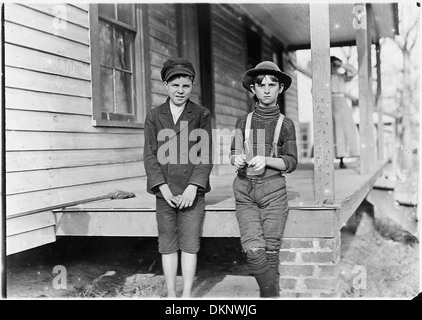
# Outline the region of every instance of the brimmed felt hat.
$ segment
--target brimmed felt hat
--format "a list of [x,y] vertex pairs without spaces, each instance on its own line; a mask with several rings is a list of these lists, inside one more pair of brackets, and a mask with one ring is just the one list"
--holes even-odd
[[164,62],[161,72],[161,76],[163,81],[166,81],[175,75],[185,75],[190,76],[194,78],[195,76],[195,71],[193,66],[192,63],[187,60],[183,58],[177,58],[175,59],[169,59]]
[[278,66],[274,62],[268,61],[264,61],[256,65],[256,67],[249,70],[244,73],[243,77],[242,84],[245,89],[251,92],[250,84],[252,84],[253,80],[256,76],[265,74],[272,75],[276,76],[280,82],[280,84],[284,84],[284,91],[286,91],[290,86],[292,82],[292,78],[286,73],[282,72]]

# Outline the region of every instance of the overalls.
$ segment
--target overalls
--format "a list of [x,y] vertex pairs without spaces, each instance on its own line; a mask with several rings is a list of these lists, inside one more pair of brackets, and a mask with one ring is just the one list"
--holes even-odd
[[[253,174],[252,170],[239,171],[233,183],[233,187],[236,207],[236,215],[240,230],[242,247],[247,256],[248,265],[252,274],[256,277],[261,290],[261,296],[278,296],[278,280],[276,280],[278,274],[279,252],[281,239],[288,213],[286,184],[284,176],[280,172],[271,175],[261,174]],[[246,122],[244,145],[247,162],[253,158],[252,149],[249,140],[252,113],[250,113]],[[280,115],[274,134],[271,153],[266,151],[265,156],[277,157],[277,144],[284,115]]]

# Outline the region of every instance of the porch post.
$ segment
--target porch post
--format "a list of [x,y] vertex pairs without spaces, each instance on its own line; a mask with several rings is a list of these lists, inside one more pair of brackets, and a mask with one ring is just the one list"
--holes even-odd
[[381,51],[381,47],[378,38],[376,43],[377,75],[377,81],[376,104],[376,108],[378,112],[378,121],[377,140],[378,160],[384,160],[384,128],[383,117],[382,100],[381,77],[381,57],[380,59]]
[[373,168],[375,164],[376,154],[375,150],[374,135],[373,113],[374,105],[372,87],[371,47],[371,38],[370,34],[371,26],[371,21],[369,18],[370,4],[357,4],[355,8],[360,8],[354,11],[355,17],[356,40],[358,53],[358,61],[359,69],[358,74],[360,119],[359,123],[360,139],[360,173],[363,174],[369,173]]
[[[0,116],[0,141],[1,151],[5,150],[4,132],[5,128],[5,109],[3,92],[4,78],[4,69],[3,65],[4,53],[4,38],[3,40],[4,32],[3,28],[4,14],[4,5],[3,2],[0,6],[0,69],[1,67],[0,76],[0,99],[1,103]],[[0,221],[0,252],[2,264],[0,264],[0,298],[6,298],[6,272],[5,268],[6,254],[6,205],[3,197],[0,197],[0,214],[1,212]],[[0,159],[0,180],[5,182],[5,152],[1,152]],[[0,184],[0,192],[2,195],[5,190],[2,181]]]
[[312,81],[313,113],[314,135],[314,154],[315,161],[314,166],[315,200],[317,204],[328,204],[333,203],[335,197],[334,190],[334,157],[333,134],[333,123],[331,99],[331,85],[330,80],[331,76],[330,55],[330,37],[329,14],[329,3],[316,3],[310,5],[310,30],[312,65]]

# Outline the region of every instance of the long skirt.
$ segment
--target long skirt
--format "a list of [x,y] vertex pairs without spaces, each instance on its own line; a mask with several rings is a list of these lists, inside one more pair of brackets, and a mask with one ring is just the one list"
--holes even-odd
[[332,99],[334,130],[334,149],[336,158],[347,157],[354,157],[360,155],[359,140],[359,135],[357,127],[353,120],[352,111],[350,107],[348,106],[346,98],[343,96],[334,96],[333,94]]

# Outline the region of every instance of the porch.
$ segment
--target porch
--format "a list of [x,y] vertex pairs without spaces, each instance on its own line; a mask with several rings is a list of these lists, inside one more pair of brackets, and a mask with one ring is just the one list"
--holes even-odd
[[[290,211],[284,233],[285,238],[298,237],[310,238],[315,237],[334,237],[371,190],[387,162],[379,162],[374,170],[366,174],[358,174],[359,161],[349,164],[348,169],[334,170],[335,186],[335,201],[331,204],[317,204],[315,200],[314,168],[313,164],[301,164],[297,170],[291,174],[286,175]],[[157,236],[157,228],[155,216],[155,197],[142,190],[135,191],[136,197],[127,199],[105,200],[81,204],[54,211],[56,219],[56,236]],[[235,213],[235,207],[232,188],[232,183],[235,176],[235,172],[231,174],[219,175],[211,175],[211,192],[206,195],[206,216],[203,229],[203,237],[239,237],[239,231]],[[140,180],[140,187],[145,187],[145,182]]]

